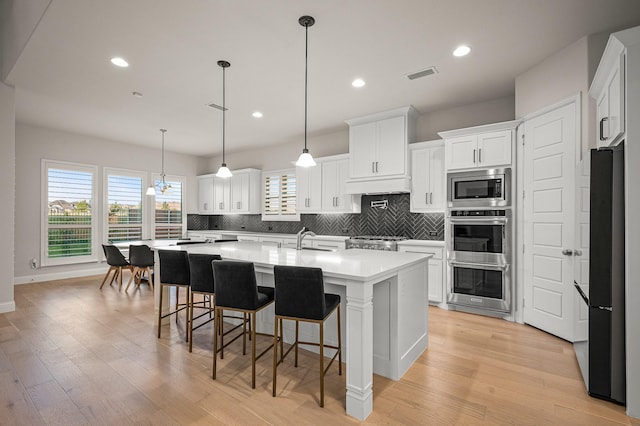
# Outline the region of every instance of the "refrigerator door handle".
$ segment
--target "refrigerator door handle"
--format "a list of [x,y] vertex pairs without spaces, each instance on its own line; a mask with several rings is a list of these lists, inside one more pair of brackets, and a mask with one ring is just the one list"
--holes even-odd
[[604,310],[611,312],[613,311],[613,308],[610,306],[597,306],[597,309]]

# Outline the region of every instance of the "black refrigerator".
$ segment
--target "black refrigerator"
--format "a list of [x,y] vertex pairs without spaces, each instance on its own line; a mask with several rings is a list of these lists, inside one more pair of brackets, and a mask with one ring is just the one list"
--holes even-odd
[[624,152],[621,145],[620,149],[591,150],[590,198],[590,248],[589,271],[589,358],[588,369],[589,373],[588,390],[590,395],[624,404],[626,395],[625,338],[625,281],[624,182]]

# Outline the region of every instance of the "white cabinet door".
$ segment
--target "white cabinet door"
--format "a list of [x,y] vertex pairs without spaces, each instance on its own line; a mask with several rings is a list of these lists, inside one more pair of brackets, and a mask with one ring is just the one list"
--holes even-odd
[[359,203],[360,197],[345,193],[346,182],[349,176],[349,159],[345,159],[322,161],[322,212],[359,212],[359,206],[354,203]]
[[376,176],[404,175],[406,172],[406,158],[407,154],[406,145],[405,117],[394,117],[383,120],[377,122],[376,158],[374,168]]
[[413,212],[419,212],[427,210],[429,206],[430,178],[430,171],[429,158],[430,148],[416,149],[411,152],[411,183],[410,210]]
[[620,60],[616,62],[610,71],[603,92],[597,100],[598,136],[598,147],[608,147],[614,145],[621,139],[620,137],[624,132],[624,75],[624,55],[620,55]]
[[477,137],[477,165],[484,167],[488,167],[502,165],[507,165],[511,164],[511,155],[512,135],[512,131],[499,131],[497,132],[493,132],[478,134]]
[[230,212],[230,183],[229,179],[215,178],[214,181],[214,213],[226,213]]
[[430,202],[429,209],[435,211],[444,211],[446,195],[445,186],[445,172],[444,163],[445,149],[443,145],[441,146],[431,148],[429,154],[429,183],[430,193],[429,200]]
[[377,136],[376,122],[368,123],[350,126],[350,142],[349,146],[350,160],[350,174],[351,178],[360,178],[373,176],[375,172],[376,150],[375,148]]
[[438,246],[434,247],[428,246],[417,246],[413,245],[409,246],[398,245],[398,251],[402,252],[428,254],[432,254],[434,256],[428,260],[428,301],[432,303],[444,303],[444,279],[443,281],[444,273],[443,248]]
[[307,168],[296,167],[297,190],[296,197],[297,202],[296,206],[296,210],[300,212],[320,212],[322,207],[321,203],[322,193],[322,167],[318,165]]
[[207,214],[213,214],[214,210],[214,176],[203,176],[198,178],[198,213],[206,215]]
[[446,166],[447,170],[474,168],[477,164],[477,135],[470,135],[447,139],[446,142]]
[[411,212],[443,211],[445,207],[445,196],[444,183],[445,179],[444,162],[444,146],[440,145],[432,147],[413,149],[411,153],[411,171],[412,175],[411,182],[412,187],[411,191],[410,206]]
[[249,175],[244,173],[237,173],[232,176],[230,184],[231,198],[231,212],[236,213],[247,213],[249,210]]

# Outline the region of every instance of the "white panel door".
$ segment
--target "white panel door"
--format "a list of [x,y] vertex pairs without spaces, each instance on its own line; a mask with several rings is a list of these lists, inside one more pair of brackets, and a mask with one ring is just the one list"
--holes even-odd
[[405,174],[406,170],[407,148],[406,144],[405,117],[401,116],[377,121],[377,151],[375,169],[375,175],[388,175]]
[[572,103],[525,121],[524,172],[524,242],[525,246],[524,261],[524,322],[567,340],[574,341],[574,311],[575,291],[573,284],[573,256],[563,254],[563,250],[574,249],[575,171],[576,123],[576,105]]

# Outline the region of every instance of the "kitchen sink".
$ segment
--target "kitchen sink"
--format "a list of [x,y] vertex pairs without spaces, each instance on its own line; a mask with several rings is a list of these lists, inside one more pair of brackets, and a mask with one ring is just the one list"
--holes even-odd
[[329,249],[313,247],[302,247],[302,250],[322,251],[327,252],[333,252],[337,250],[333,249]]

